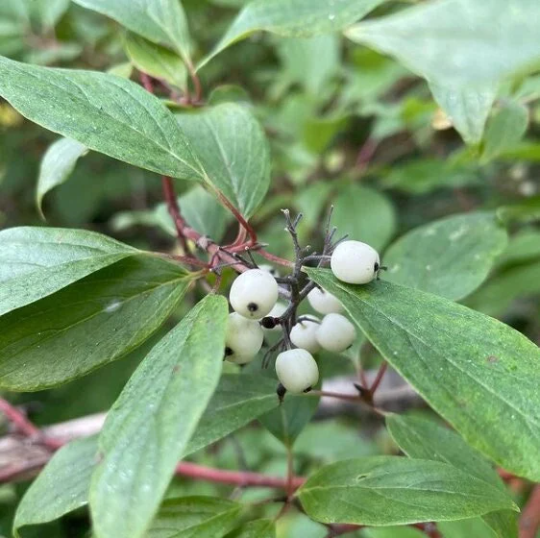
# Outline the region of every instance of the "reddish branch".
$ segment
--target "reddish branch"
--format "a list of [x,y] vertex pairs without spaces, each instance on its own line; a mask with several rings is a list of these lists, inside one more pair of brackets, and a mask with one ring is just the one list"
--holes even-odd
[[520,519],[519,530],[519,538],[535,538],[540,527],[540,485],[537,485],[533,490],[523,511]]

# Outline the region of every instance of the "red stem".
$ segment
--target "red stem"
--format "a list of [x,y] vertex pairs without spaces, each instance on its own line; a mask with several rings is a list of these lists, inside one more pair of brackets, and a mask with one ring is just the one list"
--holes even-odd
[[154,94],[154,90],[151,78],[150,78],[146,73],[142,72],[140,74],[140,78],[144,88],[149,92],[149,93]]
[[383,362],[380,367],[378,371],[377,375],[370,389],[370,393],[372,397],[373,396],[379,387],[386,372],[388,367],[388,363],[387,362]]
[[247,221],[234,205],[220,192],[216,191],[218,197],[221,202],[234,216],[241,226],[245,229],[248,234],[250,238],[250,246],[254,246],[257,242],[257,236],[255,231],[251,225]]
[[28,438],[38,440],[47,447],[54,450],[62,446],[57,442],[51,439],[44,438],[39,428],[38,428],[20,411],[6,400],[0,397],[0,412],[4,414],[6,418],[15,428],[19,433]]
[[537,485],[533,490],[522,513],[519,524],[519,538],[535,538],[540,527],[540,485]]
[[[231,471],[212,468],[207,467],[188,462],[181,462],[176,469],[176,474],[196,479],[201,480],[244,487],[266,487],[286,490],[289,482],[288,480],[280,477],[271,476],[245,471]],[[296,490],[305,482],[305,478],[301,477],[293,476],[290,482],[292,488]]]

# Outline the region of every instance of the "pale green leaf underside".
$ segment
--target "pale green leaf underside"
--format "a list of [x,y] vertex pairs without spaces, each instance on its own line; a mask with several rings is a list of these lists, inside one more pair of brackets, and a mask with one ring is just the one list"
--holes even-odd
[[335,32],[357,21],[386,0],[274,0],[270,2],[266,0],[255,0],[245,6],[212,52],[200,63],[199,68],[203,66],[227,47],[257,31],[266,31],[288,37],[308,37],[320,34]]
[[188,180],[208,181],[205,174],[190,143],[186,138],[174,116],[158,99],[133,82],[113,75],[96,72],[48,68],[24,64],[0,57],[0,94],[24,116],[45,128],[76,140],[91,149],[128,163],[159,173]]
[[[451,430],[432,421],[416,417],[401,415],[389,415],[386,421],[390,433],[399,446],[410,458],[427,459],[448,463],[469,474],[485,481],[503,492],[507,493],[506,487],[493,467],[474,449],[467,444],[461,437]],[[505,510],[490,513],[482,517],[486,522],[497,534],[498,538],[517,538],[518,529],[517,524],[517,513]]]
[[138,256],[125,259],[90,275],[48,297],[0,317],[0,387],[20,391],[32,391],[52,387],[80,377],[105,364],[122,357],[145,341],[170,315],[186,291],[191,281],[189,274],[179,266],[151,256]]
[[399,13],[376,20],[359,23],[347,31],[347,35],[353,40],[394,56],[406,66],[429,82],[437,100],[451,116],[455,125],[468,143],[475,143],[480,140],[486,119],[500,81],[508,76],[531,67],[540,60],[540,42],[537,35],[537,29],[540,22],[540,4],[535,0],[488,0],[480,2],[471,2],[467,0],[439,0],[406,9]]
[[95,232],[57,228],[19,227],[0,231],[0,316],[50,295],[75,282],[126,257],[143,254],[138,250]]
[[42,203],[46,194],[56,187],[68,180],[76,165],[79,158],[83,156],[88,152],[88,148],[76,141],[68,138],[62,138],[50,146],[44,156],[41,162],[36,194],[36,202],[38,209],[43,217],[42,208]]
[[222,296],[209,295],[194,307],[181,323],[157,344],[137,369],[108,415],[99,440],[100,462],[93,474],[90,492],[90,504],[94,529],[98,538],[139,538],[144,536],[156,512],[177,465],[219,381],[222,365],[228,311],[227,302]]
[[242,505],[228,500],[211,497],[194,496],[168,499],[163,502],[149,530],[145,535],[145,538],[221,538],[231,529],[241,513]]
[[247,106],[230,103],[226,103],[195,113],[178,114],[177,117],[183,131],[190,140],[197,141],[197,149],[200,161],[206,173],[212,180],[213,186],[235,205],[246,218],[250,217],[263,200],[269,187],[271,166],[269,146],[264,131]]
[[190,40],[186,17],[180,0],[72,0],[77,4],[105,15],[115,20],[128,29],[155,43],[168,46],[177,50],[186,61],[190,61]]
[[496,320],[440,297],[399,285],[378,281],[366,286],[352,286],[337,281],[328,270],[305,270],[320,285],[339,298],[354,321],[393,367],[418,391],[435,410],[452,424],[470,444],[510,471],[533,480],[540,480],[540,464],[538,448],[540,441],[540,407],[538,388],[540,384],[540,349],[520,333]]
[[497,509],[518,509],[508,496],[496,488],[445,463],[389,456],[376,456],[367,458],[340,461],[322,468],[307,480],[297,494],[307,514],[317,521],[328,524],[341,523],[382,526],[406,524],[428,521],[449,521],[482,515]]
[[43,524],[54,520],[82,506],[86,505],[87,499],[88,486],[94,465],[98,439],[94,437],[74,441],[56,453],[27,491],[17,508],[13,527],[15,536],[18,536],[18,531],[22,526]]
[[185,89],[187,82],[187,70],[183,61],[177,54],[161,46],[151,42],[133,33],[128,33],[125,39],[124,46],[126,52],[133,65],[141,71],[155,78],[163,80],[181,89]]
[[493,213],[470,213],[462,215],[451,216],[417,228],[408,233],[390,246],[383,258],[384,265],[388,265],[388,271],[384,276],[385,280],[409,286],[440,295],[453,300],[460,300],[470,294],[484,282],[498,257],[505,250],[508,240],[506,230],[499,224]]

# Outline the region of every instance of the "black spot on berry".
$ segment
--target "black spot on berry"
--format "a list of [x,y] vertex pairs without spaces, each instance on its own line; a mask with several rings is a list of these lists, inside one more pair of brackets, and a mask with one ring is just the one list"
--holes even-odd
[[256,312],[258,309],[259,308],[257,304],[252,302],[248,304],[247,307],[250,312]]
[[265,328],[266,329],[273,329],[278,323],[276,322],[276,318],[275,318],[271,316],[267,316],[267,317],[262,318],[260,322],[261,326]]
[[287,391],[286,390],[284,386],[280,383],[277,388],[276,391],[278,398],[280,403],[282,403],[285,395]]
[[312,391],[312,387],[311,386],[307,388],[302,392],[306,393],[310,393],[308,392]]
[[226,357],[233,355],[233,351],[230,347],[226,347],[224,353]]
[[380,268],[380,267],[379,263],[375,262],[374,267],[375,272],[378,272]]

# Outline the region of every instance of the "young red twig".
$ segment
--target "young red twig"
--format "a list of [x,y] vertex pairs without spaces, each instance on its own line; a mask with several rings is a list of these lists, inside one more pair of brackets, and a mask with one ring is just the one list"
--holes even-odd
[[147,91],[152,94],[154,93],[154,89],[153,84],[151,79],[146,73],[142,72],[140,72],[140,79],[143,85],[143,86],[146,90]]
[[6,400],[0,397],[0,411],[13,426],[17,432],[31,440],[36,441],[50,449],[54,450],[61,446],[55,440],[45,438],[37,427],[20,411]]
[[255,231],[252,227],[238,210],[220,191],[216,191],[217,196],[220,201],[233,215],[238,222],[245,230],[249,236],[250,240],[249,244],[245,246],[252,246],[256,245],[257,241],[257,235]]
[[290,481],[285,478],[270,476],[252,472],[244,471],[231,471],[212,468],[188,462],[181,462],[176,469],[176,474],[199,480],[244,487],[266,487],[286,490],[289,484],[293,490],[298,489],[304,482],[306,478],[293,476]]
[[370,393],[372,398],[376,392],[380,385],[383,379],[388,367],[388,363],[387,362],[383,362],[380,367],[378,371],[377,375],[374,381],[369,390]]
[[519,521],[519,538],[535,538],[540,527],[540,485],[536,485],[532,491],[526,504]]
[[187,68],[191,79],[193,83],[194,92],[194,96],[190,100],[192,104],[200,104],[202,100],[202,86],[200,80],[192,63],[190,62],[186,62]]
[[361,175],[365,173],[380,143],[374,139],[368,138],[363,145],[360,150],[357,158],[356,165]]

